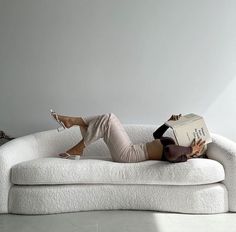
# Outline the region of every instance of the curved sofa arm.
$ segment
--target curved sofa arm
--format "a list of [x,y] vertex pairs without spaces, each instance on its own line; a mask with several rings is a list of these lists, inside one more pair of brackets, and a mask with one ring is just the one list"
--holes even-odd
[[8,213],[8,197],[9,191],[11,186],[10,177],[11,168],[15,165],[21,162],[38,158],[52,156],[56,156],[60,153],[65,151],[76,144],[82,138],[81,136],[79,127],[72,127],[69,129],[59,132],[56,130],[50,130],[36,133],[29,135],[23,136],[12,140],[1,146],[0,147],[0,213]]
[[220,135],[214,133],[210,133],[212,138],[212,143],[208,144],[207,152],[207,156],[211,159],[215,160],[219,162],[224,166],[225,174],[225,179],[226,180],[222,181],[225,185],[228,191],[229,203],[229,211],[235,212],[236,210],[236,143],[233,141],[227,138]]

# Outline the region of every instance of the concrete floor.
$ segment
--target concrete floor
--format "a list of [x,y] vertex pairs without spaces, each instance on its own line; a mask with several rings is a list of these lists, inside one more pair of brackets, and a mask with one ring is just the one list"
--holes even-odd
[[162,213],[151,211],[139,211],[116,210],[112,211],[90,211],[73,213],[46,215],[39,215],[33,216],[4,214],[0,215],[0,232],[81,232],[155,232],[170,232],[212,232],[236,232],[236,213],[219,214],[211,215],[197,215],[168,213]]

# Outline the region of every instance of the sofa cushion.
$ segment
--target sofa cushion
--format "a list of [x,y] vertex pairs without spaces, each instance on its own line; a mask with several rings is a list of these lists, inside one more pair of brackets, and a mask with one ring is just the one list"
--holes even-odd
[[204,159],[200,158],[196,159],[191,159],[186,162],[178,163],[171,163],[163,161],[149,160],[137,163],[120,163],[109,161],[93,159],[70,160],[52,157],[48,157],[46,158],[41,158],[28,161],[22,162],[12,167],[11,172],[11,182],[20,185],[35,185],[74,184],[91,184],[95,183],[100,184],[145,184],[168,185],[194,185],[214,183],[224,180],[225,175],[223,167],[219,162],[209,159]]

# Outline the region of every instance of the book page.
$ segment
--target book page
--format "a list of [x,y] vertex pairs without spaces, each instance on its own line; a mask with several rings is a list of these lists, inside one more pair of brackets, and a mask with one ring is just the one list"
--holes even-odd
[[194,121],[190,123],[184,124],[183,124],[180,126],[173,128],[173,129],[178,145],[187,146],[189,146],[192,142],[194,138],[195,138],[197,142],[200,138],[201,139],[206,141],[205,144],[212,142],[209,132],[203,119],[201,118],[199,119]]

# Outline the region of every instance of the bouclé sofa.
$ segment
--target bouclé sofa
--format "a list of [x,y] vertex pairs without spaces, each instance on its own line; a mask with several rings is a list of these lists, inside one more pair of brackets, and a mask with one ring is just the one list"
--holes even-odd
[[[208,145],[207,154],[209,159],[198,158],[179,163],[171,163],[163,161],[149,160],[137,163],[122,163],[112,162],[110,152],[102,139],[85,148],[83,157],[73,160],[60,158],[58,154],[67,150],[81,140],[81,134],[78,125],[71,128],[60,132],[54,129],[20,137],[9,142],[0,147],[0,213],[31,214],[47,214],[93,210],[129,209],[138,210],[149,210],[198,214],[210,214],[236,211],[236,143],[215,133],[211,133],[213,142]],[[123,124],[133,143],[147,142],[153,139],[152,134],[158,126],[148,125]],[[171,131],[167,129],[166,136],[173,136]]]

